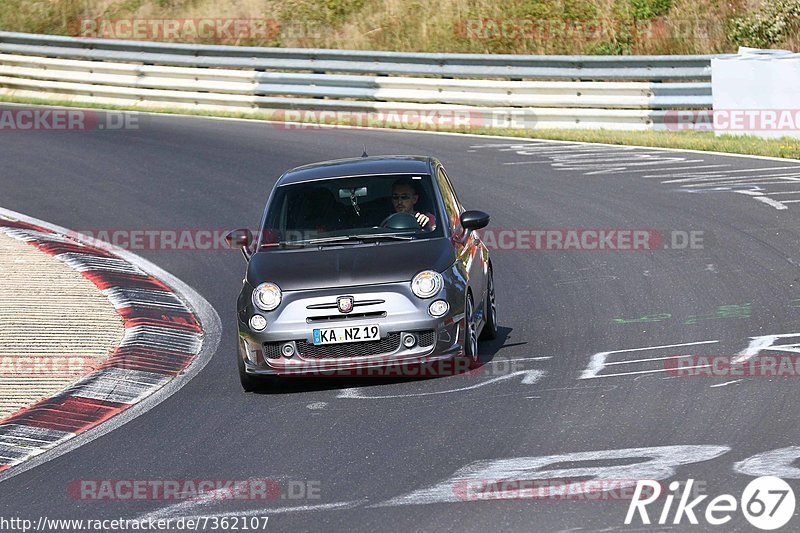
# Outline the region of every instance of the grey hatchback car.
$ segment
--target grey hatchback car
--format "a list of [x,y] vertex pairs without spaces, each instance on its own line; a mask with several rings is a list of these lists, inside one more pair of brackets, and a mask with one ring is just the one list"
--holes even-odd
[[417,156],[379,156],[328,161],[291,169],[278,178],[268,200],[257,237],[244,228],[230,232],[227,237],[230,247],[241,247],[248,264],[238,303],[238,367],[241,383],[246,392],[287,375],[377,375],[372,370],[463,358],[477,360],[478,337],[491,339],[498,335],[492,265],[488,250],[475,230],[485,227],[490,219],[485,212],[464,210],[441,163],[434,158]]

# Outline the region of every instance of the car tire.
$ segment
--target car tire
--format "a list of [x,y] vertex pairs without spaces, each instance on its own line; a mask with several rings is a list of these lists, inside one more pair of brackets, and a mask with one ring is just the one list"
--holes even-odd
[[495,289],[493,279],[493,271],[491,266],[488,271],[487,282],[487,296],[485,306],[485,310],[486,318],[484,327],[481,333],[480,339],[485,340],[493,340],[497,338],[498,332],[495,293]]
[[478,360],[477,347],[478,349],[478,337],[474,320],[474,307],[472,294],[468,292],[465,308],[464,348],[464,356],[474,361]]

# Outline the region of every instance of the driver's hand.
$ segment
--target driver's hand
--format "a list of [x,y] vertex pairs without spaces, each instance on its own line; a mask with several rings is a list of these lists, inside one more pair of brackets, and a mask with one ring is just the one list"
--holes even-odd
[[429,217],[421,213],[417,212],[415,216],[416,219],[420,227],[424,227],[429,223],[430,219]]

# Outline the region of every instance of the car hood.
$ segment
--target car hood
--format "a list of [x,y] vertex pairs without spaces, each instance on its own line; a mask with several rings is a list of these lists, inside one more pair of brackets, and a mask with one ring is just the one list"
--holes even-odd
[[437,238],[414,241],[381,241],[375,244],[336,246],[332,247],[273,250],[260,251],[252,256],[249,263],[246,281],[253,286],[266,281],[274,282],[284,291],[352,286],[410,281],[417,272],[428,269],[441,272],[450,267],[455,260],[455,252],[449,238]]

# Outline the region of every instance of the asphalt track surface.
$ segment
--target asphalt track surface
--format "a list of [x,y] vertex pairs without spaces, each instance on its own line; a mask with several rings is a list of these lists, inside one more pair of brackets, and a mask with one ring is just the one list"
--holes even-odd
[[[481,358],[494,373],[421,380],[361,382],[320,379],[271,393],[244,394],[235,368],[235,303],[245,266],[238,251],[143,251],[138,253],[193,287],[214,306],[224,323],[220,349],[194,379],[154,409],[90,443],[0,483],[0,516],[94,519],[209,515],[270,516],[269,530],[352,531],[506,530],[545,531],[622,529],[628,501],[529,499],[478,501],[453,496],[453,478],[487,478],[478,467],[503,458],[520,467],[516,479],[569,478],[577,467],[620,480],[654,475],[649,466],[616,471],[608,467],[643,464],[662,451],[592,454],[582,452],[671,446],[685,464],[655,472],[668,481],[693,479],[704,484],[707,493],[739,496],[756,471],[779,474],[800,490],[800,471],[792,466],[800,445],[797,378],[681,378],[664,371],[664,356],[692,353],[723,355],[741,353],[755,336],[800,333],[800,204],[789,203],[800,164],[716,155],[384,131],[285,129],[268,124],[143,115],[136,130],[84,132],[3,132],[0,141],[0,205],[75,230],[124,229],[227,229],[256,226],[271,186],[284,169],[311,162],[359,155],[365,143],[370,154],[431,154],[443,161],[465,206],[490,212],[495,229],[599,228],[704,231],[702,249],[638,251],[564,251],[496,250],[493,254],[501,330],[498,340],[480,345]],[[320,499],[189,503],[169,501],[79,501],[68,496],[68,482],[81,479],[240,480],[253,478],[311,482],[319,487]],[[751,531],[739,512],[730,523],[714,528],[702,524],[694,530]],[[669,347],[607,355],[606,366],[589,366],[595,353],[657,346]],[[689,529],[686,519],[678,526],[629,526],[644,531]],[[520,373],[499,379],[509,359]],[[530,458],[563,455],[535,468]],[[748,458],[787,447],[756,464]],[[786,337],[771,342],[790,346],[800,338]],[[423,491],[442,483],[451,489]],[[649,514],[657,520],[661,505]],[[797,515],[786,528],[797,528]]]

